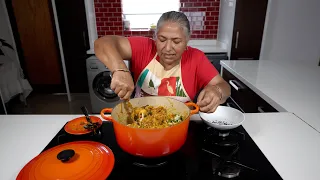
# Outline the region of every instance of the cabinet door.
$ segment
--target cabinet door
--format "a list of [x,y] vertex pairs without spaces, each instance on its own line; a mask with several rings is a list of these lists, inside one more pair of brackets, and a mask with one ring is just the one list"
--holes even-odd
[[260,55],[260,51],[263,33],[264,28],[265,18],[268,0],[258,0],[260,1],[252,0],[240,0],[236,2],[236,10],[234,23],[232,43],[231,54],[231,60],[258,60]]
[[245,113],[253,113],[257,112],[257,106],[259,99],[259,98],[250,88],[245,85],[237,78],[225,69],[223,69],[223,72],[222,77],[230,84],[231,88],[231,98],[235,104],[241,108]]
[[55,0],[56,4],[57,14],[59,22],[60,31],[67,73],[70,90],[71,93],[79,93],[88,92],[88,86],[86,68],[86,59],[87,55],[86,52],[89,48],[88,32],[87,27],[86,15],[84,1],[82,0]]
[[228,60],[228,58],[227,53],[205,53],[205,54],[211,63],[217,70],[220,74],[221,68],[220,61],[223,60]]

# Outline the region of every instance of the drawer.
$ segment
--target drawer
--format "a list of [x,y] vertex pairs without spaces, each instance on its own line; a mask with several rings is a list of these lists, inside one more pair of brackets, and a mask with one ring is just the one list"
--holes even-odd
[[261,98],[260,98],[258,103],[257,110],[257,111],[261,113],[274,112],[279,112],[264,100]]
[[222,77],[228,82],[231,87],[231,97],[237,105],[241,107],[242,110],[246,113],[253,113],[257,112],[257,109],[260,97],[257,95],[249,88],[245,85],[237,78],[225,69],[223,69],[223,73]]
[[222,77],[230,84],[231,88],[231,96],[229,99],[233,100],[228,102],[230,103],[232,108],[233,107],[237,109],[241,109],[243,112],[248,113],[254,113],[275,112],[279,112],[269,104],[248,87],[245,85],[237,78],[224,68],[223,71]]

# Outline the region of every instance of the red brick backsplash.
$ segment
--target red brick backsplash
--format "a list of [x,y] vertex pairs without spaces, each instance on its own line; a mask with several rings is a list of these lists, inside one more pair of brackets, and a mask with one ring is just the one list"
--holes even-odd
[[[219,15],[220,0],[180,0],[181,6],[180,11],[185,13],[189,19],[192,33],[191,35],[191,39],[217,39],[217,31],[218,27]],[[138,36],[152,37],[154,33],[154,30],[146,31],[132,31],[124,30],[122,16],[121,0],[94,0],[96,18],[97,32],[99,37],[106,35]]]

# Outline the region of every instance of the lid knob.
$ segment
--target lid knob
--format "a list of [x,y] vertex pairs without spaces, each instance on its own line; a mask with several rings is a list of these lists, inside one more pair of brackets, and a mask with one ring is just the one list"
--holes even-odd
[[71,149],[67,149],[62,151],[57,155],[57,159],[62,160],[60,161],[65,162],[69,160],[75,155],[75,151]]

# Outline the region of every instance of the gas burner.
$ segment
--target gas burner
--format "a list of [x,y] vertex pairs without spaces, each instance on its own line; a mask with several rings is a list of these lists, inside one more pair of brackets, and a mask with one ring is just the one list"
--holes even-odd
[[226,165],[222,168],[221,169],[218,173],[219,176],[230,179],[234,178],[239,176],[241,169],[241,168],[233,164],[228,164]]
[[213,158],[212,159],[212,170],[213,174],[217,174],[219,176],[230,179],[233,178],[238,177],[240,173],[241,169],[240,166],[237,165],[231,162],[222,160],[223,159],[215,157]]
[[228,131],[220,131],[218,135],[218,136],[225,137],[229,136],[230,132]]
[[137,162],[133,162],[133,165],[140,167],[147,168],[152,168],[161,167],[167,164],[169,162],[165,161],[163,162],[156,163],[154,164],[150,164]]
[[149,158],[151,159],[145,158],[133,158],[133,162],[132,164],[138,167],[149,168],[155,168],[164,166],[169,163],[167,158]]
[[206,142],[210,143],[214,145],[225,147],[237,146],[241,140],[244,140],[244,134],[241,133],[234,130],[224,131],[218,130],[211,127],[207,127],[206,129],[205,127],[205,135],[204,142]]

